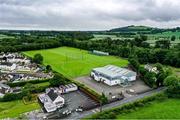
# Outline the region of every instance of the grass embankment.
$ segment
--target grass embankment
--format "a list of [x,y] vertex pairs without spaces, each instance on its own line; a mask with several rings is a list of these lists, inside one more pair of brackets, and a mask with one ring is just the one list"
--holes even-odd
[[38,103],[34,103],[26,105],[24,104],[22,100],[17,100],[19,101],[4,102],[0,102],[0,119],[9,117],[10,118],[18,117],[20,114],[31,111],[37,109],[41,108],[40,107]]
[[33,57],[35,54],[40,53],[44,58],[44,62],[42,62],[46,65],[51,65],[53,69],[54,70],[68,77],[74,78],[77,77],[85,75],[88,75],[93,68],[106,65],[111,64],[119,66],[127,66],[128,62],[127,60],[118,57],[112,56],[99,56],[91,54],[88,53],[88,51],[82,50],[76,48],[66,47],[61,47],[59,48],[43,50],[29,51],[23,53],[31,57]]
[[155,94],[151,96],[149,96],[131,103],[128,103],[124,105],[118,106],[114,108],[97,113],[91,116],[87,117],[89,119],[180,119],[180,101],[179,99],[167,98],[167,96],[163,93],[158,93],[160,94]]
[[147,106],[137,109],[136,111],[125,114],[117,115],[117,119],[180,119],[180,100],[178,99],[168,99],[164,101],[154,101],[149,105],[145,105]]

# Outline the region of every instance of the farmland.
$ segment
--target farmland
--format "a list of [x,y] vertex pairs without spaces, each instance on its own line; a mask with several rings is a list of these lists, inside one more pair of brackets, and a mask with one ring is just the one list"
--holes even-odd
[[0,40],[6,38],[14,38],[14,37],[1,34],[0,35]]
[[117,116],[117,119],[153,119],[151,118],[156,119],[179,119],[180,117],[180,101],[177,99],[168,99],[164,101],[159,102],[161,101],[156,101],[152,102],[152,104],[146,106],[138,109],[139,110],[126,114],[122,114]]
[[73,78],[85,75],[87,75],[90,73],[91,69],[96,67],[111,64],[119,66],[127,66],[128,62],[127,60],[118,57],[110,56],[99,56],[91,54],[88,53],[88,51],[82,50],[76,48],[66,47],[59,47],[59,48],[43,50],[29,51],[23,53],[31,57],[33,57],[35,54],[40,53],[44,58],[44,62],[42,62],[46,65],[51,65],[53,69],[54,70],[66,76]]
[[[150,45],[154,46],[156,41],[161,40],[170,40],[172,35],[176,36],[176,40],[174,41],[170,41],[172,45],[176,45],[176,44],[180,43],[180,32],[162,32],[164,33],[152,34],[147,34],[148,37],[147,42],[151,44]],[[96,34],[93,36],[95,37],[90,40],[102,40],[107,38],[111,38],[113,40],[118,39],[122,40],[124,39],[128,39],[132,40],[135,36],[131,35],[132,36],[126,37],[113,35],[101,34]]]
[[[99,40],[109,38],[113,39],[111,40],[118,39],[124,39],[124,37],[120,36],[119,37],[115,35],[110,35],[104,34],[100,35],[102,34],[94,34],[93,36],[95,37],[90,40]],[[128,38],[130,39],[134,38],[132,37]]]
[[40,107],[38,103],[34,103],[26,105],[21,101],[23,100],[17,100],[19,101],[5,102],[0,102],[0,119],[8,117],[12,118],[17,117],[21,114],[27,112],[37,109],[41,108]]

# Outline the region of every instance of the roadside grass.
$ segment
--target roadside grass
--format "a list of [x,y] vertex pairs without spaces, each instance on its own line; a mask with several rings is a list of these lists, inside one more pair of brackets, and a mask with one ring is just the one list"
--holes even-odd
[[68,77],[74,78],[77,77],[81,76],[88,75],[93,68],[103,66],[110,64],[111,64],[119,66],[124,67],[128,65],[128,60],[113,56],[99,56],[91,54],[88,53],[88,51],[82,50],[76,48],[66,47],[59,47],[59,48],[43,50],[39,50],[23,52],[26,55],[32,57],[36,54],[39,53],[44,57],[44,62],[42,62],[46,65],[51,65],[53,69],[54,70]]
[[19,101],[4,102],[0,102],[0,119],[7,118],[7,117],[10,118],[18,117],[20,114],[34,110],[39,109],[40,107],[38,103],[37,102],[35,103],[25,105],[22,100],[17,100]]
[[151,104],[138,109],[136,111],[124,114],[118,115],[117,114],[117,119],[180,119],[180,100],[178,99],[168,99],[164,101],[155,101],[151,103]]

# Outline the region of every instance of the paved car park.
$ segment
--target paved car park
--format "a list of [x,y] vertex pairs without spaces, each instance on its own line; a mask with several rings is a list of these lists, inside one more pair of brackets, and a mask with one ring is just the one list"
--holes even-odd
[[146,85],[143,81],[139,80],[139,79],[131,83],[131,85],[126,87],[123,87],[119,85],[113,86],[109,86],[101,82],[98,82],[92,79],[91,77],[87,76],[82,76],[84,77],[80,77],[76,78],[76,80],[83,84],[84,84],[88,87],[94,90],[98,93],[101,94],[103,92],[110,100],[113,97],[117,96],[122,93],[126,96],[124,97],[129,97],[133,95],[131,94],[129,94],[125,91],[132,90],[133,90],[135,95],[136,94],[137,94],[145,92],[151,90],[151,88]]
[[[76,115],[81,114],[82,111],[77,111],[78,108],[83,108],[83,110],[86,109],[88,110],[90,108],[95,108],[98,104],[88,96],[79,90],[77,91],[68,93],[63,95],[63,98],[64,96],[66,102],[64,107],[59,109],[58,111],[51,113],[47,116],[50,119],[66,118],[72,118],[72,116],[78,116]],[[69,115],[64,115],[63,113],[67,113]]]

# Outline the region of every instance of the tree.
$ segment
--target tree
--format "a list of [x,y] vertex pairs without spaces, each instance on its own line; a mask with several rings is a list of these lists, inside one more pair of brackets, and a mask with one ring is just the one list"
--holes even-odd
[[175,41],[176,38],[174,34],[171,38],[171,41]]
[[108,100],[104,93],[102,91],[102,95],[99,97],[101,108],[100,110],[102,111],[102,105],[103,105],[109,102],[108,101]]
[[180,78],[179,78],[175,76],[168,76],[164,81],[164,83],[167,87],[166,93],[169,97],[180,98]]
[[142,41],[146,41],[148,37],[145,35],[141,34],[140,37],[140,38]]
[[34,89],[35,91],[35,86],[33,84],[29,83],[28,83],[23,87],[22,91],[27,97],[29,101],[33,98],[32,97],[31,93]]
[[46,66],[46,71],[49,72],[52,70],[52,67],[49,65]]
[[169,86],[174,86],[178,85],[180,81],[178,80],[176,76],[168,76],[164,81],[164,85]]
[[55,86],[55,87],[60,85],[64,85],[66,83],[65,78],[64,78],[58,74],[55,74],[53,78],[54,79],[52,79],[49,81],[51,86]]
[[35,54],[33,60],[34,62],[38,64],[42,64],[43,60],[43,56],[40,54]]
[[157,78],[156,80],[156,74],[151,72],[147,72],[144,77],[145,80],[148,85],[152,87],[156,87],[156,82]]
[[132,66],[137,70],[138,70],[138,69],[140,65],[140,64],[136,59],[132,58],[130,58],[129,61]]

